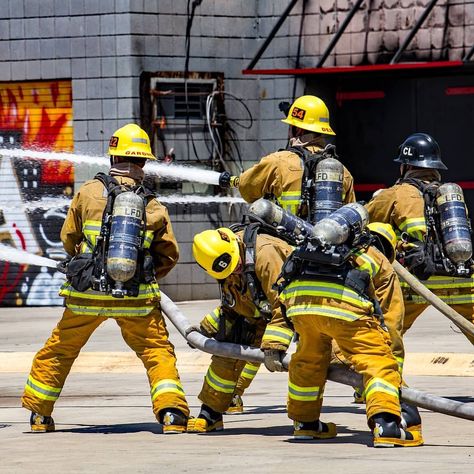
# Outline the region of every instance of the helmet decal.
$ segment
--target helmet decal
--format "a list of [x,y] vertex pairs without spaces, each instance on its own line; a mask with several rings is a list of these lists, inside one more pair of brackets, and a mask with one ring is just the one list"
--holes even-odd
[[120,137],[112,136],[110,139],[109,143],[109,147],[114,148],[116,148],[118,146],[119,138]]
[[294,107],[292,111],[291,116],[300,120],[304,120],[305,115],[307,111],[298,107]]
[[133,137],[132,140],[133,143],[139,143],[148,144],[148,143],[147,139],[143,138]]
[[226,233],[219,229],[217,229],[217,231],[219,234],[222,240],[227,241],[225,242],[230,242],[230,238],[229,237]]
[[215,259],[212,266],[212,270],[217,273],[222,272],[227,269],[227,268],[232,260],[232,256],[228,253],[224,253]]

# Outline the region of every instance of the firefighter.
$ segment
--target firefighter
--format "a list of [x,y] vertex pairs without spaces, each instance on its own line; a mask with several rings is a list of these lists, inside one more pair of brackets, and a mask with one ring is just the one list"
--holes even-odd
[[[262,197],[271,197],[283,208],[300,217],[307,218],[307,207],[302,201],[302,190],[306,188],[306,181],[311,178],[308,167],[315,164],[320,160],[328,156],[336,156],[334,146],[325,144],[327,137],[336,135],[329,124],[329,112],[327,107],[321,99],[315,96],[306,95],[297,98],[291,106],[287,116],[282,122],[289,124],[290,147],[285,150],[275,152],[262,158],[260,162],[241,174],[240,177],[232,176],[227,172],[221,173],[219,183],[221,187],[234,187],[238,188],[242,197],[249,203],[253,202]],[[353,187],[353,179],[348,170],[344,167],[342,197],[343,203],[355,202],[355,195]]]
[[[402,375],[405,354],[402,333],[404,314],[403,296],[399,281],[391,265],[386,265],[386,260],[382,260],[382,264],[376,273],[374,280],[374,285],[375,295],[380,306],[383,316],[383,322],[388,331],[392,353],[397,362],[399,371]],[[391,263],[395,260],[397,241],[396,235],[390,224],[375,222],[371,222],[367,227],[374,239],[373,245],[386,256],[388,261]],[[356,403],[361,403],[365,402],[364,395],[355,388],[354,398]],[[342,354],[336,344],[334,344],[334,354],[336,359],[340,359]]]
[[[221,173],[219,180],[220,187],[237,187],[243,197],[249,204],[262,197],[271,198],[285,210],[314,223],[315,219],[310,218],[315,215],[311,211],[311,196],[316,197],[314,192],[316,169],[319,162],[326,158],[336,158],[335,147],[326,144],[327,137],[336,135],[330,126],[328,108],[322,100],[315,96],[306,95],[297,98],[287,111],[287,117],[281,121],[289,125],[289,147],[285,150],[278,151],[264,157],[255,165],[237,177],[227,172]],[[236,388],[236,392],[228,412],[234,413],[243,411],[242,393],[250,384],[258,369],[250,364],[244,370]],[[332,203],[332,211],[344,203],[356,202],[352,176],[346,168],[340,165],[342,169],[340,187],[337,191],[339,203]],[[332,182],[324,186],[325,199],[329,199],[332,186],[340,184]],[[335,174],[329,170],[323,175],[330,176]],[[326,164],[331,160],[325,160]]]
[[[200,324],[199,331],[205,335],[223,341],[258,346],[264,351],[266,369],[273,371],[283,371],[282,358],[293,337],[293,333],[282,314],[277,292],[272,285],[277,282],[283,262],[291,252],[291,247],[285,242],[273,236],[257,232],[255,228],[248,226],[244,231],[233,232],[230,228],[220,228],[216,230],[207,230],[194,236],[193,254],[196,261],[210,276],[218,280],[221,288],[221,305],[204,317]],[[187,432],[207,432],[223,430],[223,414],[229,408],[240,375],[247,364],[243,361],[217,356],[213,356],[199,396],[202,404],[198,417],[189,419]]]
[[[442,236],[443,231],[440,221],[429,218],[434,212],[433,201],[438,200],[441,181],[440,171],[447,169],[441,158],[440,145],[427,133],[416,133],[411,135],[400,145],[398,157],[394,161],[400,164],[400,179],[390,188],[379,191],[366,206],[371,220],[390,223],[402,239],[399,244],[399,250],[402,257],[400,261],[406,268],[420,278],[423,284],[440,298],[468,320],[474,323],[474,281],[468,268],[463,276],[456,276],[456,271],[449,275],[445,272],[443,262],[437,261],[436,256],[449,254],[442,246],[443,241]],[[428,302],[418,295],[406,284],[402,282],[405,310],[403,334],[411,327],[418,316],[429,306]],[[463,225],[470,242],[469,225],[466,221]],[[474,337],[467,335],[466,336],[474,345]]]
[[[285,265],[283,273],[285,280],[280,298],[299,338],[296,352],[292,356],[289,367],[288,398],[288,415],[294,422],[294,438],[299,439],[328,439],[337,436],[336,424],[319,421],[327,369],[330,362],[332,340],[337,343],[342,354],[363,377],[368,424],[373,431],[375,447],[417,446],[422,444],[421,421],[416,407],[402,407],[399,398],[401,378],[397,362],[390,349],[390,338],[382,318],[383,309],[377,301],[384,296],[387,302],[396,291],[396,278],[390,276],[390,264],[384,254],[366,240],[364,244],[356,244],[356,236],[352,235],[342,247],[324,249],[305,244],[297,248]],[[349,255],[341,261],[343,254]]]
[[[165,276],[176,264],[179,256],[177,244],[166,208],[151,193],[145,193],[142,183],[144,178],[143,167],[148,159],[155,160],[147,133],[135,124],[128,124],[116,131],[110,139],[108,152],[111,164],[108,176],[100,172],[94,179],[86,182],[74,196],[61,231],[61,237],[65,250],[72,258],[67,267],[68,281],[61,286],[60,295],[65,297],[65,309],[62,317],[43,348],[35,356],[22,398],[23,407],[31,411],[30,423],[32,432],[49,432],[55,429],[52,413],[73,363],[95,329],[110,317],[119,325],[124,340],[141,360],[146,369],[150,385],[153,411],[158,421],[163,424],[163,433],[185,432],[189,411],[183,388],[176,367],[176,358],[159,305],[160,295],[157,280]],[[140,244],[139,253],[148,264],[148,268],[132,260],[137,267],[134,279],[120,284],[116,298],[109,292],[104,292],[104,287],[115,283],[104,274],[102,243],[109,241],[109,249],[114,236],[107,234],[106,209],[112,201],[112,191],[117,195],[116,200],[131,190],[143,199],[144,215],[140,219],[143,226],[139,231]],[[100,275],[103,285],[98,287],[91,275]],[[125,268],[130,261],[122,258],[121,267]],[[125,290],[137,296],[122,295]],[[122,249],[134,250],[127,247],[124,240]]]

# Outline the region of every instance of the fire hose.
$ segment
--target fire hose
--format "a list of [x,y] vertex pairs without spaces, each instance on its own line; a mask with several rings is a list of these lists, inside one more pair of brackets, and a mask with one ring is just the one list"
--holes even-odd
[[459,314],[432,292],[414,276],[399,263],[395,260],[392,265],[395,271],[401,279],[403,279],[416,293],[424,298],[429,303],[441,312],[445,316],[453,322],[459,329],[473,337],[474,337],[474,325]]
[[[197,331],[187,333],[191,326],[188,320],[175,304],[161,291],[161,307],[163,312],[184,338],[194,347],[204,352],[224,357],[243,360],[258,363],[264,363],[264,355],[260,349],[247,346],[224,342],[219,342],[214,339],[205,337]],[[425,393],[412,388],[402,387],[400,396],[402,400],[410,404],[432,411],[456,417],[474,421],[474,404],[468,404]],[[363,384],[361,375],[340,365],[331,364],[328,371],[327,378],[332,381],[362,389]],[[284,367],[288,368],[290,357],[287,353],[283,360]]]

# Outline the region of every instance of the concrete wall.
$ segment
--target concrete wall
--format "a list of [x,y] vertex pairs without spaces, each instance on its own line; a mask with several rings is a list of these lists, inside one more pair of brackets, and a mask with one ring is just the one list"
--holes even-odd
[[[186,0],[0,0],[0,82],[60,79],[72,79],[74,144],[76,152],[103,155],[106,150],[108,139],[114,130],[126,123],[140,119],[139,83],[142,72],[183,72],[185,59]],[[241,72],[253,57],[288,4],[288,0],[204,0],[197,9],[191,33],[190,71],[223,73],[225,90],[243,99],[251,111],[255,122],[251,130],[237,130],[245,169],[266,153],[286,145],[287,127],[279,121],[278,103],[304,91],[304,81],[287,76],[244,76]],[[372,0],[364,3],[336,49],[326,62],[325,66],[386,62],[388,53],[394,52],[429,0]],[[228,224],[240,213],[225,206],[196,210],[196,206],[170,205],[170,212],[182,250],[182,259],[176,270],[163,282],[163,288],[174,298],[181,299],[217,296],[217,286],[191,265],[190,244],[194,233],[217,224]],[[410,47],[414,59],[459,59],[471,46],[474,40],[474,0],[440,0]],[[302,31],[300,67],[313,67],[352,4],[347,0],[307,0]],[[291,68],[296,66],[303,0],[296,6],[255,68]],[[76,170],[76,185],[91,177],[97,170],[78,166]],[[229,118],[237,118],[242,111],[229,105],[226,109]],[[229,163],[229,168],[238,171],[237,165]]]

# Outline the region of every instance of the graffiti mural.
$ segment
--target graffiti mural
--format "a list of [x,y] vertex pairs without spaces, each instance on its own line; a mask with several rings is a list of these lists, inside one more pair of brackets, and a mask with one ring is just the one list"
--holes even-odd
[[[65,256],[59,237],[60,230],[67,211],[67,200],[73,195],[74,170],[71,163],[57,160],[32,160],[25,154],[25,158],[12,158],[8,156],[8,148],[19,148],[46,151],[73,151],[72,106],[72,94],[71,81],[61,81],[17,82],[0,83],[0,242],[40,255],[59,260]],[[0,306],[33,306],[62,304],[62,299],[56,293],[63,280],[63,275],[45,267],[37,267],[0,262]]]

